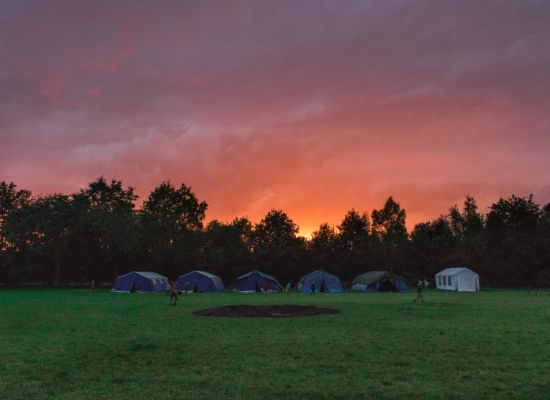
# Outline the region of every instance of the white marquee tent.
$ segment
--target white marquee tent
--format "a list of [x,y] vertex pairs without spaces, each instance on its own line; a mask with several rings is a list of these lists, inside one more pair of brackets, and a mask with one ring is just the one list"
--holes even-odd
[[467,268],[446,268],[435,275],[436,283],[436,287],[439,289],[459,291],[480,291],[479,275],[473,271]]

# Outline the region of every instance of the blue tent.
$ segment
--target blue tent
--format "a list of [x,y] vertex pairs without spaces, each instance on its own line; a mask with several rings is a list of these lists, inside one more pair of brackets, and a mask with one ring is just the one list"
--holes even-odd
[[303,292],[307,293],[311,293],[311,286],[314,281],[315,283],[317,293],[318,292],[336,293],[340,293],[344,291],[344,289],[339,278],[335,275],[323,270],[317,270],[302,277],[297,285],[297,289]]
[[222,291],[225,289],[221,278],[215,275],[203,271],[197,270],[180,276],[177,280],[177,291],[211,292]]
[[153,292],[166,291],[169,287],[168,278],[153,272],[148,272],[134,271],[117,277],[112,291],[119,292]]
[[255,270],[246,274],[239,276],[235,281],[232,286],[234,290],[242,292],[258,292],[262,290],[269,291],[277,291],[283,288],[276,279],[270,275]]
[[384,291],[403,292],[409,291],[410,289],[404,278],[398,275],[388,271],[371,271],[366,273],[359,275],[353,280],[351,289],[355,291],[374,292]]

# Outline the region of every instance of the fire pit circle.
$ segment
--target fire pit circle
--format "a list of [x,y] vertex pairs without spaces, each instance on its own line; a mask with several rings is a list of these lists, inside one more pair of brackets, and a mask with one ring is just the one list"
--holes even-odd
[[201,316],[224,317],[257,317],[261,318],[270,317],[274,318],[291,317],[300,317],[339,313],[339,310],[305,305],[231,305],[194,311],[193,315]]

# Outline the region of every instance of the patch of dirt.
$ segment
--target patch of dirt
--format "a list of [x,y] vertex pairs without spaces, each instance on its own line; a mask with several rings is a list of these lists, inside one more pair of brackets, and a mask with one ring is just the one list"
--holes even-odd
[[296,317],[311,316],[325,314],[335,314],[340,312],[335,309],[301,305],[231,305],[227,306],[205,309],[194,311],[194,315],[201,316],[228,317]]

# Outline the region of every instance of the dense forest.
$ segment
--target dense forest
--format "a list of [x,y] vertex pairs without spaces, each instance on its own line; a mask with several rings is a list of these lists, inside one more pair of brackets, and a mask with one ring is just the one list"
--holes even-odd
[[375,209],[369,214],[350,209],[336,227],[322,223],[309,240],[297,235],[298,227],[283,210],[273,209],[257,224],[245,217],[237,218],[228,223],[214,220],[204,225],[207,203],[198,199],[189,186],[164,182],[154,189],[138,210],[135,205],[137,198],[133,189],[116,180],[109,182],[101,177],[77,193],[36,196],[10,182],[0,182],[0,284],[11,286],[34,282],[52,286],[83,283],[92,280],[109,283],[118,275],[133,270],[149,270],[164,274],[172,279],[185,272],[199,268],[221,276],[228,285],[239,275],[254,268],[273,275],[282,283],[295,282],[305,273],[322,268],[339,275],[348,284],[356,274],[371,270],[391,270],[411,280],[422,278],[432,279],[436,272],[446,266],[468,266],[480,274],[482,286],[505,287],[550,286],[550,203],[542,207],[534,202],[532,196],[500,199],[492,205],[486,215],[480,213],[475,200],[467,195],[462,207],[454,206],[435,220],[417,224],[409,234],[406,227],[406,211],[390,196],[381,209]]

